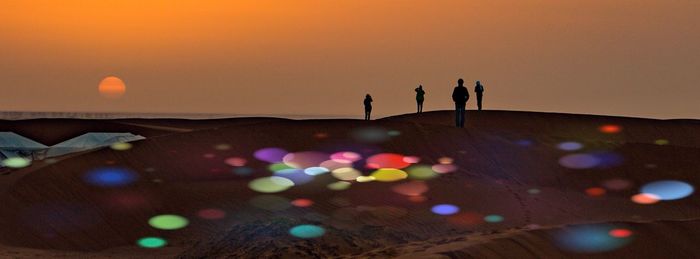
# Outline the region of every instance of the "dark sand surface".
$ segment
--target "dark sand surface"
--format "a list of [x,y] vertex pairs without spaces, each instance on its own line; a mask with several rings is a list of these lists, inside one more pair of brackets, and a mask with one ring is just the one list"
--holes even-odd
[[[692,120],[660,120],[584,115],[497,111],[468,111],[467,129],[453,128],[453,112],[439,111],[391,117],[368,122],[357,120],[295,120],[268,118],[201,120],[150,119],[82,120],[46,119],[19,121],[0,121],[0,131],[12,131],[48,145],[91,131],[130,132],[148,137],[124,151],[104,149],[69,155],[51,162],[35,161],[31,166],[0,176],[0,257],[148,258],[153,257],[214,258],[315,258],[342,257],[468,258],[472,257],[547,258],[575,257],[586,258],[700,258],[700,201],[694,192],[674,200],[662,200],[652,204],[637,204],[630,199],[643,185],[663,180],[674,180],[696,186],[700,183],[700,122]],[[318,175],[310,182],[276,193],[260,193],[247,186],[254,179],[271,176],[270,163],[254,158],[255,151],[271,146],[293,152],[312,151],[327,154],[348,150],[364,157],[352,165],[366,176],[376,170],[367,168],[364,158],[388,152],[421,158],[418,164],[429,166],[449,162],[456,170],[417,182],[408,166],[409,179],[390,182],[354,182],[345,190],[331,190],[326,186],[339,180],[329,173]],[[132,170],[135,180],[118,186],[102,186],[86,181],[85,175],[104,166]],[[170,230],[157,229],[148,224],[152,216],[174,214],[190,220],[186,227]],[[291,227],[307,223],[325,228],[324,235],[306,240],[288,234]],[[141,248],[136,241],[147,236],[164,238],[169,245],[158,248]],[[596,162],[573,160],[575,165],[588,164],[579,170],[558,161],[573,154],[597,158]],[[461,210],[454,215],[439,215],[430,211],[437,204],[452,204]],[[558,144],[575,141],[583,146],[578,150],[561,150]],[[314,201],[310,207],[291,206],[290,201],[301,198]],[[232,166],[224,162],[231,157],[246,159],[244,166]],[[626,230],[624,237],[611,237],[609,230]],[[486,222],[486,215],[501,215],[502,221]],[[615,132],[602,132],[599,127],[612,124]],[[202,216],[201,210],[215,211],[216,216]],[[253,173],[244,176],[241,167]]]

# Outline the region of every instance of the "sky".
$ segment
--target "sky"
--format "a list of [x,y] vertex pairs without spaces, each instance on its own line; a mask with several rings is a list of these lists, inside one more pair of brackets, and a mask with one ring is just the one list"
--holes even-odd
[[[0,102],[0,111],[182,113],[219,113],[245,115],[363,116],[362,100],[367,92],[374,97],[374,117],[415,112],[415,87],[422,83],[426,92],[425,110],[454,109],[450,96],[458,78],[463,78],[471,91],[477,79],[485,85],[484,104],[486,109],[558,112],[660,118],[700,118],[700,0],[531,0],[261,0],[0,0],[0,90],[5,97]],[[116,76],[126,84],[126,93],[119,98],[106,98],[98,92],[99,81],[108,76]],[[472,99],[467,109],[476,107]]]

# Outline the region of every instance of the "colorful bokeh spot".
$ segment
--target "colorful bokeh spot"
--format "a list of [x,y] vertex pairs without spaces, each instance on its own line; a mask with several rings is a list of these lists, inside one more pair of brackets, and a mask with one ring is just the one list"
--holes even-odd
[[631,198],[632,201],[636,203],[645,205],[652,204],[656,203],[660,201],[660,197],[654,194],[642,193],[634,195]]
[[694,192],[694,187],[687,183],[681,181],[673,180],[665,180],[661,181],[658,181],[646,184],[641,188],[641,193],[652,194],[658,196],[660,200],[675,200],[684,198],[690,195]]
[[438,163],[441,164],[451,164],[453,163],[453,159],[449,157],[442,157],[438,159]]
[[402,180],[407,178],[408,174],[405,172],[401,170],[389,168],[383,168],[373,172],[371,175],[376,181],[385,182],[390,182]]
[[343,181],[338,181],[327,185],[327,188],[331,190],[338,191],[344,190],[348,189],[351,185],[351,183]]
[[580,143],[572,141],[567,141],[569,142],[563,142],[558,144],[557,147],[558,149],[566,151],[575,151],[580,149],[584,146]]
[[434,178],[438,176],[439,176],[432,168],[431,166],[423,165],[415,165],[406,169],[407,172],[409,176],[409,178],[419,180],[425,180]]
[[138,177],[134,172],[128,169],[123,168],[111,167],[104,168],[100,168],[90,171],[84,175],[84,179],[87,183],[98,186],[107,187],[116,187],[128,185],[136,181]]
[[308,207],[312,206],[314,202],[312,201],[313,200],[300,198],[301,199],[296,199],[292,201],[291,202],[292,205],[298,207]]
[[599,197],[605,195],[606,191],[605,189],[598,187],[593,187],[586,189],[585,192],[588,196],[595,197]]
[[132,148],[132,144],[124,142],[118,142],[111,145],[110,146],[111,149],[119,151],[123,151],[128,150]]
[[451,164],[436,164],[431,167],[431,169],[435,172],[442,174],[449,173],[453,172],[457,170],[457,168],[455,165]]
[[607,124],[599,127],[599,131],[608,134],[614,134],[618,133],[622,131],[622,127],[618,125],[611,124]]
[[393,137],[398,136],[402,133],[401,132],[396,130],[390,130],[392,131],[388,131],[387,134],[388,135]]
[[361,159],[362,158],[360,154],[353,152],[339,152],[335,153],[330,156],[331,160],[341,163],[346,163],[346,164],[355,162]]
[[238,167],[245,166],[245,165],[247,162],[247,160],[243,158],[239,157],[229,157],[231,158],[227,158],[224,162],[229,165],[231,166]]
[[284,191],[294,186],[294,182],[286,178],[277,176],[258,178],[252,181],[248,184],[249,188],[259,192],[266,193],[274,193]]
[[496,223],[504,221],[504,217],[500,215],[491,214],[493,215],[488,215],[484,217],[484,221],[487,222],[492,223]]
[[615,228],[617,229],[610,230],[609,233],[610,236],[618,238],[626,238],[631,236],[632,235],[632,231],[622,228]]
[[377,169],[381,168],[385,168],[402,169],[408,167],[410,164],[404,161],[404,156],[398,154],[390,153],[382,153],[375,155],[371,156],[366,160],[367,164],[367,167]]
[[280,148],[270,147],[269,148],[265,148],[258,150],[254,153],[254,157],[262,161],[268,162],[271,163],[278,163],[283,161],[283,157],[289,153],[285,150]]
[[167,245],[167,241],[165,239],[157,237],[145,237],[138,240],[137,239],[137,243],[140,247],[147,248],[159,248]]
[[528,189],[527,192],[530,194],[538,194],[542,191],[540,189],[534,188],[530,188],[532,189]]
[[563,157],[559,160],[559,164],[565,167],[573,169],[586,169],[593,168],[601,164],[601,159],[593,155],[589,154],[571,154]]
[[319,226],[313,225],[299,225],[294,227],[289,230],[289,234],[296,237],[306,239],[315,238],[323,236],[325,233],[325,229]]
[[434,213],[440,215],[452,215],[457,213],[461,210],[457,206],[450,204],[440,204],[432,207],[431,210]]
[[332,171],[332,175],[336,178],[340,180],[347,180],[345,181],[355,180],[360,176],[362,175],[361,172],[353,168],[346,167],[344,168],[339,168]]
[[13,158],[9,158],[2,160],[2,165],[6,167],[18,169],[19,168],[23,168],[28,166],[31,164],[31,160],[23,158],[17,157],[11,157]]
[[172,214],[165,214],[163,215],[159,215],[151,218],[148,222],[151,226],[158,229],[167,230],[174,230],[186,227],[190,223],[187,219],[181,216]]
[[670,141],[666,139],[658,139],[653,142],[657,145],[669,145],[670,143]]

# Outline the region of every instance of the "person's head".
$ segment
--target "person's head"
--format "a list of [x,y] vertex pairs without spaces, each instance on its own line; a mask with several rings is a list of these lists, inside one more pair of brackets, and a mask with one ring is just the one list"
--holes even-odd
[[481,85],[480,81],[476,81],[476,85],[479,86],[477,85]]
[[459,80],[458,78],[458,82],[457,80],[459,86],[463,86],[464,82],[464,81],[461,77]]
[[371,98],[370,94],[366,94],[366,98]]
[[422,89],[422,85],[419,85],[419,89]]

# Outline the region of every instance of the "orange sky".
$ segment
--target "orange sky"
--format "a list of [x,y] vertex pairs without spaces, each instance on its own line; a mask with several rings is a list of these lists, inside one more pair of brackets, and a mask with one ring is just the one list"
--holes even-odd
[[[378,116],[411,112],[415,109],[413,88],[422,83],[427,91],[425,110],[452,108],[450,94],[457,78],[463,77],[471,88],[474,80],[481,80],[486,88],[486,108],[623,115],[664,118],[700,118],[700,14],[700,1],[690,0],[488,0],[284,0],[99,0],[0,0],[0,89],[6,97],[0,103],[0,110],[44,111],[146,112],[322,115],[362,115],[362,98],[370,92],[375,100],[374,111]],[[126,82],[127,92],[121,99],[102,98],[97,90],[98,83],[107,75],[116,75]]]

